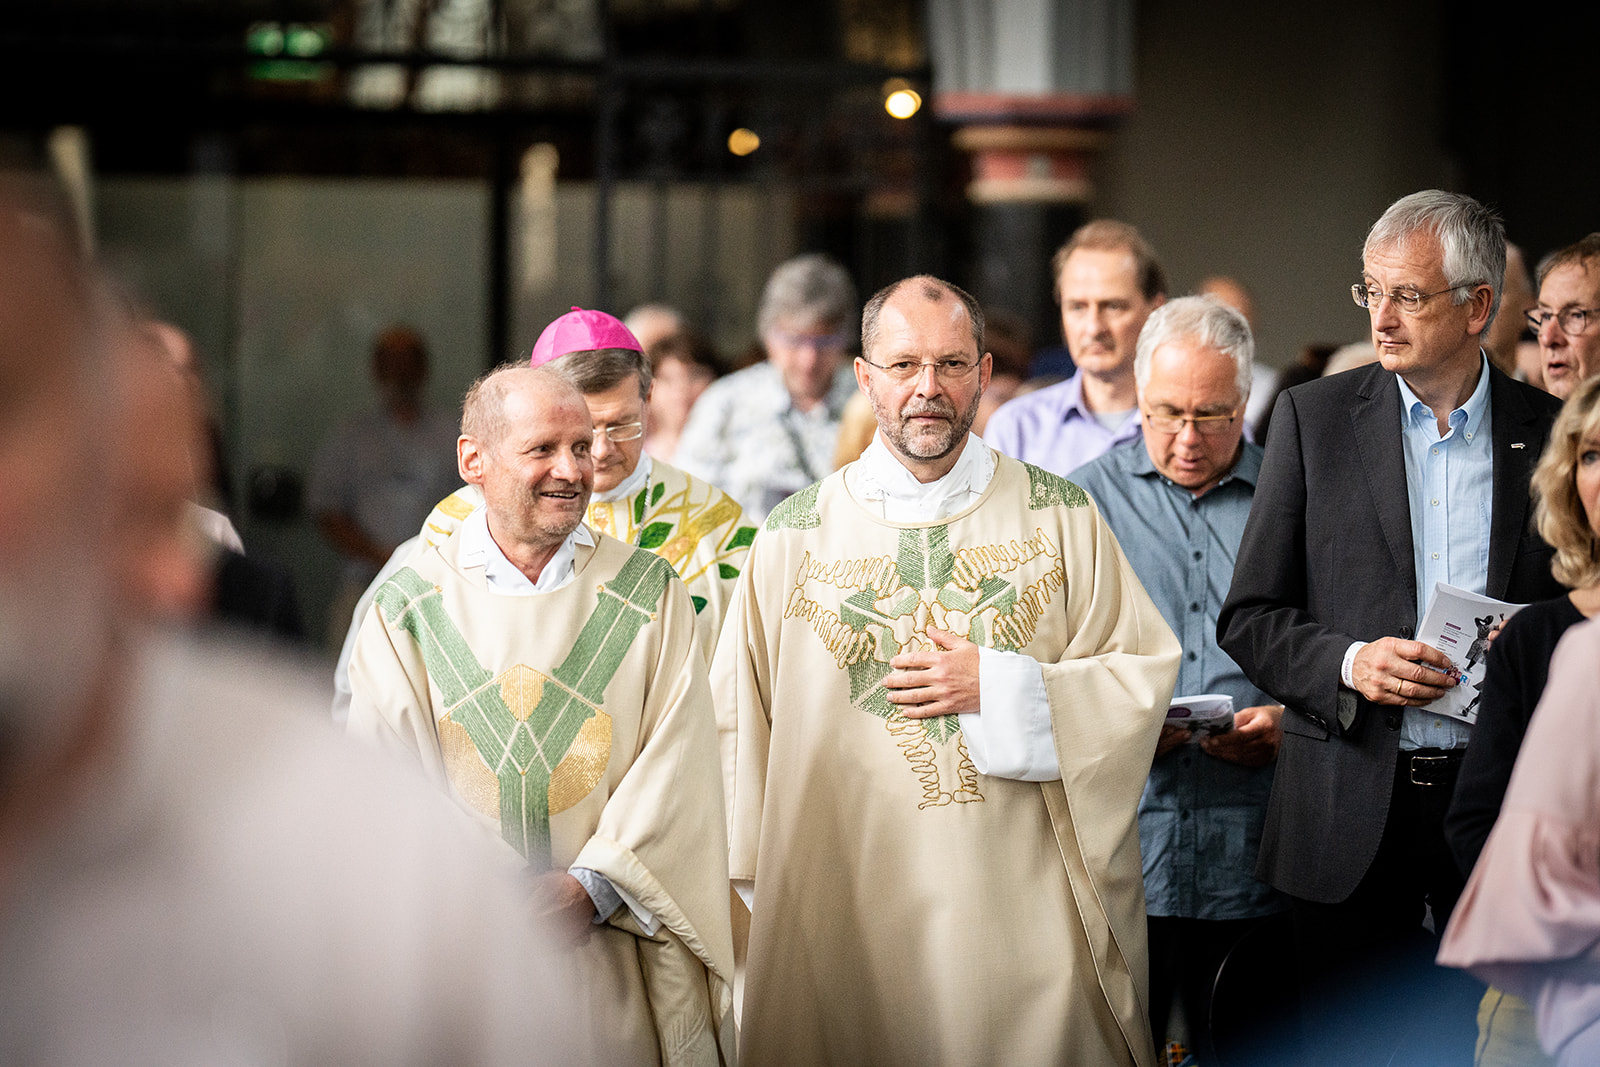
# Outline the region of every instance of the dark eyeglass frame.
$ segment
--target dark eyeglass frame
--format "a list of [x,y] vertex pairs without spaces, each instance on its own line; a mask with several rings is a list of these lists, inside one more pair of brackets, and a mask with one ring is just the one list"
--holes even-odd
[[1542,330],[1544,324],[1554,319],[1563,333],[1568,336],[1577,336],[1583,334],[1590,326],[1594,316],[1600,313],[1600,308],[1579,308],[1570,306],[1554,312],[1537,309],[1524,313],[1525,320],[1535,332]]

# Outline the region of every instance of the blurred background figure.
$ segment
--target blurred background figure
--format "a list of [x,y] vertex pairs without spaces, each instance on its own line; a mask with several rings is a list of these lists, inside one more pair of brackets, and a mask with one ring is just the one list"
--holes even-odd
[[[1246,403],[1245,424],[1250,440],[1259,443],[1265,441],[1261,425],[1277,393],[1278,369],[1258,359],[1253,362],[1251,391]],[[1244,315],[1254,334],[1258,327],[1253,299],[1248,289],[1236,278],[1224,275],[1213,275],[1204,279],[1196,288],[1196,294],[1215,296]]]
[[1371,342],[1363,340],[1338,346],[1328,357],[1322,371],[1322,377],[1331,376],[1375,362],[1378,358],[1377,351]]
[[834,460],[834,469],[840,468],[856,460],[871,443],[876,432],[877,422],[869,400],[865,394],[858,392],[847,401],[841,420],[838,443]]
[[648,406],[647,430],[644,448],[649,455],[663,461],[671,461],[690,412],[704,390],[723,373],[720,357],[708,337],[686,324],[648,341],[639,337],[650,360],[653,384]]
[[1483,346],[1492,362],[1504,373],[1539,386],[1539,381],[1528,379],[1524,369],[1538,353],[1538,343],[1531,337],[1526,315],[1537,303],[1532,277],[1520,247],[1507,241],[1503,296],[1499,310],[1483,337]]
[[1544,257],[1538,269],[1538,298],[1535,306],[1528,314],[1526,323],[1536,331],[1543,364],[1541,386],[1562,400],[1572,395],[1579,383],[1600,372],[1600,233],[1592,233],[1581,240]]
[[340,425],[316,453],[308,488],[308,502],[322,536],[345,560],[330,608],[326,634],[336,652],[357,601],[398,545],[415,533],[433,506],[458,486],[455,458],[457,427],[453,413],[427,410],[422,393],[429,373],[428,351],[422,336],[411,327],[400,325],[381,330],[373,344],[371,374],[380,398],[377,407]]
[[990,415],[1002,404],[1016,396],[1024,381],[1028,380],[1033,351],[1031,331],[1022,317],[1005,309],[986,310],[985,325],[985,347],[992,356],[992,371],[988,386],[983,391],[971,430],[981,437]]
[[846,354],[858,341],[860,311],[854,282],[844,267],[827,255],[812,253],[795,257],[779,265],[768,278],[758,309],[757,330],[767,358],[713,382],[696,402],[682,433],[672,461],[686,472],[724,490],[742,505],[746,521],[758,523],[782,500],[831,472],[845,405],[858,388]]
[[647,353],[656,342],[687,328],[688,323],[683,314],[672,306],[657,301],[636,306],[623,317],[623,323],[645,348]]
[[1257,426],[1257,443],[1265,445],[1273,408],[1279,395],[1288,389],[1321,376],[1330,358],[1338,346],[1321,342],[1314,342],[1303,346],[1297,359],[1280,373],[1273,389],[1271,399],[1263,411]]
[[285,661],[187,627],[203,602],[207,541],[191,521],[201,424],[182,379],[114,302],[78,253],[48,188],[0,175],[0,853],[5,861],[0,904],[0,1061],[9,1065],[157,1063],[505,1063],[530,1055],[581,1059],[568,991],[556,982],[550,948],[528,912],[523,886],[449,806],[416,777],[338,737],[320,716],[317,680]]

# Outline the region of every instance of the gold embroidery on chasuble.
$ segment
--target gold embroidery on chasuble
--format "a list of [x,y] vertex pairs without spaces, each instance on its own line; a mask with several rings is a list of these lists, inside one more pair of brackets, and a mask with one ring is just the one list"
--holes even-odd
[[[592,717],[584,721],[571,745],[551,774],[548,789],[548,814],[560,814],[584,798],[598,785],[609,763],[612,739],[612,718],[596,706]],[[450,719],[449,712],[436,723],[447,775],[463,798],[475,810],[493,819],[500,816],[500,782],[472,741],[470,733]],[[539,703],[548,677],[527,665],[517,664],[494,680],[509,711],[518,722],[526,722]]]
[[[964,745],[958,715],[909,720],[889,698],[884,680],[891,670],[890,661],[901,652],[936,650],[926,631],[931,628],[950,631],[986,647],[1013,652],[1031,642],[1044,608],[1066,581],[1058,548],[1040,528],[1031,537],[951,551],[948,526],[901,531],[897,555],[827,560],[805,553],[786,597],[784,617],[805,621],[840,669],[848,673],[852,706],[884,719],[887,731],[922,786],[919,808],[982,801],[977,772]],[[1005,575],[1042,560],[1047,570],[1020,590]]]
[[502,837],[537,867],[550,862],[550,816],[577,803],[598,784],[609,762],[612,718],[601,709],[603,694],[640,630],[654,619],[673,570],[649,552],[635,551],[612,579],[597,588],[596,603],[564,660],[548,676],[521,664],[493,677],[479,662],[443,606],[441,591],[407,566],[380,587],[376,600],[388,624],[416,641],[433,685],[438,688],[447,712],[435,722],[447,772],[464,799],[499,822]]

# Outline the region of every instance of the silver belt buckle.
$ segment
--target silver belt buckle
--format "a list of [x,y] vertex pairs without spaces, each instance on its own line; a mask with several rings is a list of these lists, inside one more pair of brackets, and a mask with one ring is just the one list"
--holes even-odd
[[1419,764],[1425,763],[1442,765],[1449,763],[1449,758],[1444,756],[1411,756],[1410,761],[1410,779],[1412,783],[1426,786],[1440,784],[1434,781],[1419,781],[1416,776]]

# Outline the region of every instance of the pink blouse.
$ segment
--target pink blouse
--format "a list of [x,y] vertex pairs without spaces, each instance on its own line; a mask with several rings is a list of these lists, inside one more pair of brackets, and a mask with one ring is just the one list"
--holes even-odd
[[1533,1003],[1542,1047],[1564,1064],[1600,1064],[1600,617],[1577,624],[1562,637],[1552,658],[1549,679],[1518,755],[1500,814],[1444,935],[1438,958],[1441,964],[1466,969],[1484,980]]

